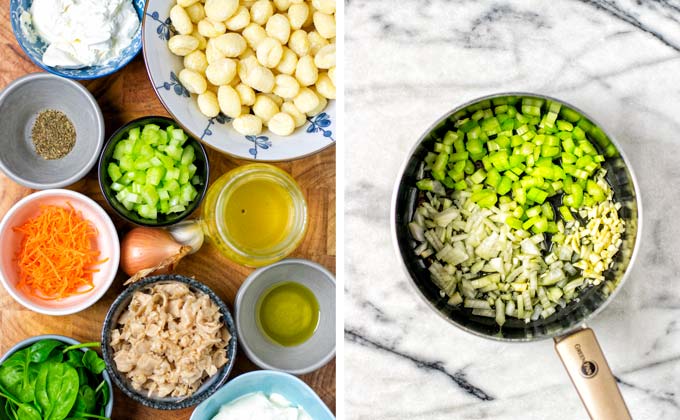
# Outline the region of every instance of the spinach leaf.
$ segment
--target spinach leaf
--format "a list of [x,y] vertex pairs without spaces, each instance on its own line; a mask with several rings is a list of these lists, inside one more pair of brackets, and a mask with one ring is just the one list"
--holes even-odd
[[15,353],[3,362],[2,366],[17,366],[17,365],[21,366],[25,365],[26,353],[28,353],[28,349],[24,349]]
[[83,357],[82,361],[84,366],[88,369],[95,374],[101,374],[105,370],[106,366],[105,362],[103,361],[95,351],[91,350],[87,350]]
[[27,404],[21,404],[17,411],[17,415],[18,419],[23,420],[43,420],[41,415],[39,411],[32,406]]
[[46,361],[50,355],[51,352],[56,348],[64,344],[60,341],[52,339],[45,339],[37,342],[30,346],[28,350],[30,355],[30,361],[34,363],[41,363]]
[[94,413],[96,406],[96,397],[95,392],[89,385],[85,384],[80,387],[75,403],[72,409],[70,414],[73,416],[81,416],[88,413]]
[[9,404],[11,404],[11,401],[6,399],[5,398],[0,396],[0,420],[11,420],[13,419],[9,413],[10,407],[9,409]]
[[96,393],[97,395],[101,394],[101,413],[103,416],[105,409],[105,407],[108,403],[110,399],[110,391],[108,385],[104,379],[101,384],[97,387]]
[[35,369],[29,369],[30,360],[28,351],[23,350],[18,352],[19,356],[8,359],[8,363],[3,363],[0,367],[0,383],[7,391],[21,402],[30,402],[34,400],[34,385],[36,373]]
[[41,365],[37,378],[35,388],[35,394],[36,400],[43,413],[43,420],[62,420],[66,418],[71,410],[78,395],[79,385],[78,372],[71,366],[64,363],[59,364],[47,362]]
[[81,351],[77,350],[73,350],[66,353],[66,363],[70,364],[72,367],[77,368],[83,367],[82,359],[84,355],[85,354]]

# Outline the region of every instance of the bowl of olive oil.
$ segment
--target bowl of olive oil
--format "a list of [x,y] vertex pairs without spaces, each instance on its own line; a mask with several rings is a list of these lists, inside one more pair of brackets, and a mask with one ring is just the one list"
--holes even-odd
[[239,339],[248,358],[262,368],[283,371],[299,375],[318,369],[330,361],[335,355],[335,278],[327,269],[311,261],[299,259],[287,259],[255,271],[248,277],[239,290],[235,304],[237,328],[239,332]]

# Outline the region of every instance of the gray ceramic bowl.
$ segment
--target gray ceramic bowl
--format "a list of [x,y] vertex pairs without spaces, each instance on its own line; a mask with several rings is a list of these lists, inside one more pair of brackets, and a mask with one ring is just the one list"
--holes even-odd
[[[81,342],[69,337],[58,335],[51,335],[41,335],[32,337],[24,340],[16,344],[7,351],[0,359],[0,365],[14,353],[41,340],[52,339],[64,342],[69,345],[81,344]],[[108,372],[103,370],[102,376],[106,382],[109,390],[109,401],[105,408],[105,415],[110,418],[112,414],[114,399],[114,391]],[[88,348],[82,348],[83,353],[88,350]]]
[[[236,321],[241,344],[248,358],[261,368],[288,372],[298,375],[314,371],[329,362],[335,356],[336,340],[335,316],[336,308],[336,286],[334,276],[327,270],[318,264],[302,259],[287,259],[256,270],[248,277],[239,290],[236,299]],[[313,336],[305,342],[296,346],[286,347],[273,343],[258,328],[256,318],[256,306],[260,297],[270,286],[285,281],[294,281],[307,287],[313,292],[319,304],[320,312],[319,324]]]
[[[130,286],[121,293],[116,299],[109,310],[104,321],[101,338],[102,342],[102,354],[107,366],[107,370],[113,381],[128,397],[141,404],[155,409],[168,410],[182,409],[196,405],[217,391],[225,382],[233,367],[236,356],[237,341],[236,330],[232,316],[226,304],[207,286],[191,278],[179,275],[159,275],[146,278]],[[188,285],[193,291],[205,293],[217,304],[222,315],[222,319],[231,335],[231,339],[227,347],[227,356],[229,360],[215,375],[207,379],[193,395],[181,398],[173,397],[154,397],[134,390],[125,376],[117,370],[113,357],[113,350],[108,344],[111,340],[112,330],[117,327],[119,317],[128,306],[134,293],[139,290],[158,283],[170,283],[179,282]]]
[[[34,73],[22,77],[9,84],[0,94],[0,133],[3,133],[0,142],[0,169],[13,181],[33,189],[60,188],[74,183],[84,177],[97,161],[104,138],[104,120],[100,109],[95,99],[89,91],[77,82],[46,73]],[[48,108],[64,112],[74,125],[76,132],[76,140],[74,148],[63,159],[45,160],[35,152],[31,137],[31,131],[37,115]]]

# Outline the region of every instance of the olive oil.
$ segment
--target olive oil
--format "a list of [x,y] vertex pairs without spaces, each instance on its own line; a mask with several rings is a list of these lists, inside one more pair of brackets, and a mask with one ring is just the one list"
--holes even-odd
[[258,326],[265,336],[275,343],[284,346],[294,346],[304,343],[314,334],[319,322],[319,304],[312,291],[308,288],[298,283],[291,281],[285,281],[272,286],[261,295],[256,306],[256,316]]
[[306,201],[296,181],[286,172],[274,166],[258,163],[238,167],[226,173],[212,183],[206,194],[202,208],[203,212],[201,224],[208,240],[227,257],[240,264],[253,267],[265,266],[286,257],[299,245],[305,234],[308,220]]
[[256,178],[244,182],[236,187],[225,202],[224,217],[224,223],[228,235],[238,247],[245,249],[256,250],[266,249],[281,242],[289,233],[291,222],[291,216],[293,205],[290,193],[276,181],[266,178]]

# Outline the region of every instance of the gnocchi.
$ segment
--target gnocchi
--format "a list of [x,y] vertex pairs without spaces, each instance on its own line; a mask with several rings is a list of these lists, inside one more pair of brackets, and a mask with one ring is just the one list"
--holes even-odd
[[307,117],[319,114],[336,95],[335,0],[176,0],[170,10],[170,20],[177,33],[168,40],[168,48],[174,54],[183,58],[183,68],[178,74],[179,82],[192,94],[196,95],[198,110],[209,119],[221,113],[231,118],[234,130],[243,135],[258,135],[266,128],[278,136],[287,136],[307,122]]

